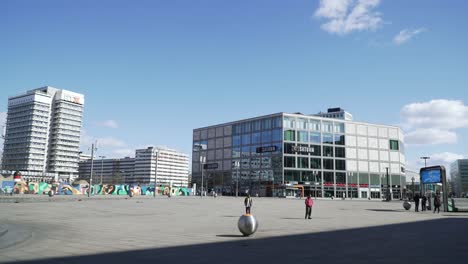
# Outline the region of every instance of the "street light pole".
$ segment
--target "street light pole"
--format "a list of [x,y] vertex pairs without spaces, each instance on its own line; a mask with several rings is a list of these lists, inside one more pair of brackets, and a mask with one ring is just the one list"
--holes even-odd
[[97,144],[97,140],[96,142],[92,144],[91,153],[91,167],[90,180],[89,184],[88,197],[90,197],[91,196],[92,188],[93,173],[94,157],[94,151],[98,149],[96,148]]
[[412,182],[412,200],[414,200],[414,192],[415,191],[414,184],[414,180],[415,180],[414,176],[411,178]]
[[101,159],[101,170],[100,181],[101,186],[103,182],[103,159],[107,157],[103,156],[99,156]]
[[389,180],[389,169],[390,168],[386,167],[386,171],[387,185],[387,201],[390,201],[391,199],[390,189]]
[[236,173],[236,197],[238,197],[238,188],[239,172],[240,163],[239,161],[235,161]]
[[204,167],[205,161],[206,161],[204,156],[200,156],[201,172],[201,198],[203,197],[203,192],[204,188],[203,183],[203,177]]
[[[425,193],[425,187],[423,182],[421,180],[420,183],[420,193],[423,194]],[[424,166],[426,169],[427,165],[427,159],[431,159],[430,158],[429,156],[422,156],[424,157],[420,157],[420,159],[424,159],[425,166]]]

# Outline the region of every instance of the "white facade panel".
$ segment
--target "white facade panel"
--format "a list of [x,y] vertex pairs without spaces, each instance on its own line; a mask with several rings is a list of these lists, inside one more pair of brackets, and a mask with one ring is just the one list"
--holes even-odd
[[366,161],[359,161],[358,163],[359,167],[359,171],[362,172],[369,172],[369,163]]
[[354,134],[352,135],[356,134],[356,126],[355,124],[347,123],[345,125],[345,130],[346,134]]
[[373,126],[368,126],[368,136],[371,137],[378,137],[378,131],[377,127]]
[[388,138],[388,129],[384,127],[379,127],[378,131],[380,139],[381,138]]
[[393,162],[399,162],[399,152],[393,151],[391,152],[390,153],[390,161]]
[[400,138],[399,137],[398,133],[398,129],[392,128],[391,128],[388,130],[389,134],[389,138],[396,139]]
[[379,149],[384,149],[388,150],[389,148],[389,140],[387,139],[379,139]]
[[367,126],[365,125],[357,125],[357,133],[358,135],[367,136]]
[[365,149],[359,148],[358,151],[358,158],[361,160],[368,160],[368,156],[367,149]]
[[389,161],[389,152],[387,151],[380,151],[380,160],[383,161]]
[[368,147],[367,142],[367,138],[365,137],[358,137],[357,139],[358,147],[366,148]]
[[391,163],[390,166],[391,166],[390,169],[390,173],[395,174],[401,173],[400,172],[400,165],[397,163]]
[[381,172],[379,170],[379,163],[377,162],[369,162],[369,171],[372,173],[377,173]]
[[346,157],[352,159],[357,159],[357,150],[354,148],[347,147],[346,150]]
[[356,137],[354,136],[346,136],[346,141],[345,139],[346,146],[356,147]]
[[379,160],[379,155],[378,150],[371,150],[373,149],[369,150],[369,160]]
[[379,148],[378,139],[376,138],[368,138],[368,147],[371,148],[377,149]]
[[357,171],[357,161],[355,160],[346,160],[346,167],[348,171]]

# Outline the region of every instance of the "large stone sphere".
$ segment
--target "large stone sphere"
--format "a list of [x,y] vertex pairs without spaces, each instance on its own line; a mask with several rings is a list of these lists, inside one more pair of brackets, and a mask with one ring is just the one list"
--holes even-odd
[[411,207],[411,203],[407,201],[406,200],[403,204],[403,207],[407,210],[409,210]]
[[254,216],[250,214],[244,214],[239,218],[238,225],[239,231],[245,236],[249,236],[255,233],[258,227],[258,222]]
[[55,194],[56,193],[52,190],[51,189],[48,193],[49,198],[50,197],[53,197]]

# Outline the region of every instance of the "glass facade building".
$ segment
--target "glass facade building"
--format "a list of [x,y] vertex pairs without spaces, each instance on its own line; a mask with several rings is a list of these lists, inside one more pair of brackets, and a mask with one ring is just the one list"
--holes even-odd
[[214,190],[225,195],[234,195],[238,191],[240,195],[248,193],[261,196],[293,196],[299,193],[305,195],[310,194],[315,197],[348,197],[381,199],[388,189],[395,200],[401,197],[405,183],[405,163],[403,135],[399,127],[379,125],[299,114],[278,113],[271,115],[217,125],[193,130],[192,177],[192,181],[200,187],[203,177],[203,184],[207,190]]

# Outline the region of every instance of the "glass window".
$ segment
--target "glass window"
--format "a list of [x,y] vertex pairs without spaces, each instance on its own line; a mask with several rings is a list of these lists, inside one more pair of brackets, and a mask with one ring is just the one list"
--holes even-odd
[[317,145],[310,145],[310,149],[311,147],[313,151],[310,154],[313,156],[321,156],[321,146]]
[[250,146],[243,146],[241,149],[242,153],[241,154],[242,157],[249,157],[250,155]]
[[390,150],[399,150],[399,144],[398,140],[390,140]]
[[346,170],[345,164],[345,160],[337,160],[339,159],[335,160],[335,164],[336,170]]
[[298,167],[301,168],[309,168],[309,158],[307,157],[298,157]]
[[250,133],[251,131],[251,123],[247,122],[248,123],[243,123],[242,126],[242,132],[245,133]]
[[309,120],[309,129],[315,131],[320,131],[320,121],[313,120]]
[[286,117],[284,117],[283,122],[283,127],[286,128],[294,128],[294,118]]
[[343,135],[334,135],[334,140],[335,144],[340,145],[344,145],[345,143],[345,136]]
[[321,169],[322,167],[322,161],[321,159],[311,158],[310,161],[310,168],[313,169]]
[[263,128],[264,130],[268,130],[272,128],[272,120],[270,119],[264,119],[263,122]]
[[332,133],[333,131],[333,127],[332,123],[328,122],[323,122],[322,125],[322,131]]
[[299,176],[300,176],[299,171],[289,170],[285,170],[284,174],[285,180],[286,182],[293,181],[300,181]]
[[327,144],[333,144],[333,135],[331,134],[324,133],[322,136],[322,143]]
[[296,167],[295,164],[295,157],[293,157],[285,156],[284,159],[284,167],[294,168]]
[[299,142],[308,142],[308,132],[304,131],[297,131],[297,138]]
[[243,136],[242,134],[242,145],[250,145],[250,136],[252,135],[248,134],[244,134]]
[[254,134],[253,132],[252,137],[251,143],[253,144],[257,144],[261,143],[261,133],[259,132],[255,133]]
[[281,135],[282,133],[283,132],[279,129],[276,129],[272,130],[272,141],[282,141]]
[[297,127],[298,129],[302,129],[307,130],[307,120],[302,118],[298,118],[297,121]]
[[257,121],[253,121],[253,131],[260,131],[261,129],[261,120],[255,120]]
[[207,141],[205,140],[201,140],[203,141],[198,141],[194,142],[193,149],[193,151],[198,152],[196,151],[206,150],[208,146],[207,145]]
[[262,143],[272,142],[271,141],[272,132],[269,129],[268,131],[263,131],[262,134]]
[[344,133],[344,123],[334,123],[334,132],[337,133]]
[[282,126],[282,119],[284,119],[280,116],[276,117],[274,117],[272,121],[272,124],[273,128],[281,128]]
[[233,125],[233,134],[240,134],[242,133],[242,129],[241,124],[235,124],[237,125]]
[[293,143],[284,143],[284,153],[291,154],[295,154],[292,150],[292,149],[295,144]]
[[320,132],[311,132],[310,135],[310,141],[311,143],[320,144],[321,142],[321,137]]
[[323,181],[326,183],[334,183],[334,177],[333,172],[324,172],[323,175]]
[[345,148],[343,147],[335,147],[335,157],[337,157],[344,158],[345,156]]
[[287,130],[285,131],[284,132],[284,140],[287,141],[295,141],[295,131],[293,130]]
[[235,146],[240,146],[241,144],[241,136],[240,136],[236,135],[238,136],[233,136],[232,139],[233,140],[232,145]]
[[337,172],[335,173],[336,177],[335,175],[335,180],[338,185],[338,183],[345,184],[346,182],[346,174],[341,172]]
[[333,157],[334,155],[333,151],[333,147],[331,146],[323,146],[323,156],[329,157]]
[[333,159],[323,159],[323,163],[324,169],[331,170],[335,169],[334,168],[334,163]]

